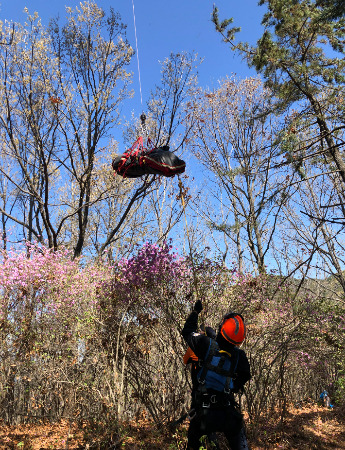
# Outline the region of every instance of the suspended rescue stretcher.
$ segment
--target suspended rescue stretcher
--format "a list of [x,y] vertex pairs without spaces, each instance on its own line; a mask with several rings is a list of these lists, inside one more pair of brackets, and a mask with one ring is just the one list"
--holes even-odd
[[118,174],[126,178],[135,178],[150,174],[161,175],[169,177],[185,172],[186,163],[169,150],[169,146],[164,146],[156,148],[153,146],[151,141],[148,137],[147,144],[148,142],[147,148],[144,147],[143,139],[141,135],[130,149],[123,154],[115,158],[112,163],[112,166],[116,174]]
[[[123,154],[116,157],[112,162],[112,166],[116,174],[118,174],[125,178],[137,178],[142,176],[151,174],[156,175],[161,175],[171,177],[177,174],[184,173],[186,165],[184,161],[177,157],[174,153],[169,150],[169,146],[165,145],[166,146],[155,147],[148,136],[146,146],[144,146],[144,140],[141,135],[130,148]],[[145,128],[145,122],[146,116],[142,114],[141,119],[143,131]]]

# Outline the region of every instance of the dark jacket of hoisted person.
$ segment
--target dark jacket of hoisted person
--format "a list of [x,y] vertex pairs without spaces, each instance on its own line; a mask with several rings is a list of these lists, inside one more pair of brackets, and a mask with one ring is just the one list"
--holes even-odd
[[[251,377],[249,363],[245,352],[237,347],[245,338],[245,326],[242,316],[235,314],[225,316],[220,326],[215,340],[204,334],[198,333],[198,315],[202,309],[201,301],[197,301],[192,312],[187,319],[182,332],[183,337],[200,361],[200,370],[198,374],[199,386],[194,390],[194,402],[196,414],[191,420],[188,432],[188,440],[187,449],[199,449],[200,443],[199,439],[204,435],[219,431],[224,433],[232,450],[248,449],[244,431],[242,417],[236,406],[233,394],[242,390],[244,385]],[[220,365],[232,363],[227,379],[227,386],[221,391],[206,387],[205,379],[208,371],[217,372],[222,376],[225,372],[222,368],[212,366],[211,359],[217,354],[216,360],[221,360]]]

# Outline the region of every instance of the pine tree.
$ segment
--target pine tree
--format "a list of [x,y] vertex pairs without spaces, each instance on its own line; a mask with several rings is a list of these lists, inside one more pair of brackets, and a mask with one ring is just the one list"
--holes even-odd
[[[249,66],[254,67],[263,77],[267,86],[278,100],[276,107],[279,112],[287,111],[291,107],[297,108],[308,119],[310,126],[317,130],[317,136],[314,141],[323,151],[323,156],[332,169],[338,172],[344,189],[345,186],[345,162],[341,151],[342,141],[338,138],[345,125],[343,108],[345,77],[344,41],[345,35],[345,3],[341,0],[260,0],[259,4],[267,8],[262,20],[264,31],[256,46],[252,46],[241,42],[235,45],[234,38],[238,29],[229,27],[231,21],[220,22],[216,7],[213,13],[213,18],[217,31],[221,32],[225,41],[231,44],[234,49],[245,55]],[[289,123],[290,128],[295,124]]]

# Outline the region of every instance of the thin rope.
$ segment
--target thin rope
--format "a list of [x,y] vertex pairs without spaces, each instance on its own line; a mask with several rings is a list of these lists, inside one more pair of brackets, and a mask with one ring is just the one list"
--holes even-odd
[[141,107],[143,104],[142,97],[141,78],[140,72],[139,55],[137,39],[136,22],[135,17],[134,0],[132,0],[133,12],[134,25],[135,35],[136,49],[137,59],[138,71],[139,83],[141,102]]

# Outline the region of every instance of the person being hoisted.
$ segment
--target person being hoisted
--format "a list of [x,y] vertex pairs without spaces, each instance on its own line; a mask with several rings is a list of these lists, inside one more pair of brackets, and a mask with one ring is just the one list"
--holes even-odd
[[205,435],[209,435],[215,432],[223,432],[229,444],[231,450],[249,449],[244,431],[242,415],[237,409],[233,394],[242,390],[245,383],[251,378],[249,361],[244,351],[237,347],[245,340],[246,328],[242,315],[235,313],[231,313],[224,316],[221,322],[215,339],[197,332],[198,328],[198,315],[202,310],[202,303],[199,299],[195,304],[193,310],[186,321],[181,334],[199,360],[200,369],[197,375],[197,386],[193,391],[194,398],[193,403],[196,414],[191,420],[188,432],[187,450],[198,450],[201,444],[200,438]]

